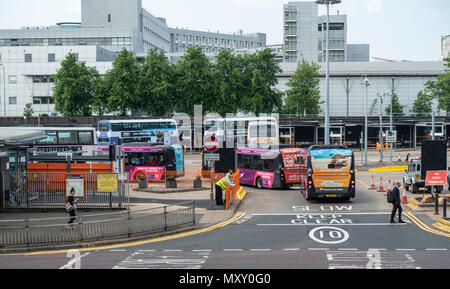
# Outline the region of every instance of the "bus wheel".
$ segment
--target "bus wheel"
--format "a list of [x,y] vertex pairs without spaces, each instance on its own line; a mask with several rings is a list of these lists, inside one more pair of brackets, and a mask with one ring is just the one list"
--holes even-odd
[[256,185],[258,189],[263,189],[263,185],[262,180],[259,176],[256,180]]

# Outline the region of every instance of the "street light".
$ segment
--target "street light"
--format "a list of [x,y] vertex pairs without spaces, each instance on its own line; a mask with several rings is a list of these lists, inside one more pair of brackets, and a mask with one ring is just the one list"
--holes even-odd
[[368,101],[368,88],[370,85],[369,81],[366,75],[363,75],[361,79],[361,83],[364,88],[365,86],[365,100],[364,104],[365,110],[365,118],[364,137],[364,144],[365,158],[364,165],[367,166],[368,164],[368,158],[367,154],[368,150],[368,113],[367,109]]
[[3,94],[4,99],[3,104],[4,102],[4,117],[6,117],[6,74],[4,65],[0,63],[0,67],[2,67],[3,71],[3,80],[4,96]]
[[315,0],[316,4],[327,5],[327,9],[326,40],[326,90],[325,113],[325,145],[330,145],[330,76],[329,53],[329,6],[334,4],[338,4],[342,2],[341,0]]

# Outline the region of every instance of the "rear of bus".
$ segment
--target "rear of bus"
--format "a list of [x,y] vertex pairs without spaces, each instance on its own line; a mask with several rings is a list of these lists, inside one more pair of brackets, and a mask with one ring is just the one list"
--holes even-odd
[[268,119],[254,120],[250,121],[248,127],[248,147],[253,148],[268,149],[272,148],[273,149],[279,147],[279,127],[276,118],[266,118]]
[[282,167],[281,178],[283,183],[285,187],[296,187],[301,188],[306,182],[307,160],[307,151],[299,148],[290,148],[286,149],[280,149],[283,166]]
[[352,151],[345,146],[313,146],[309,149],[308,156],[307,184],[306,195],[306,200],[317,199],[341,199],[348,200],[355,197],[355,179],[354,156]]

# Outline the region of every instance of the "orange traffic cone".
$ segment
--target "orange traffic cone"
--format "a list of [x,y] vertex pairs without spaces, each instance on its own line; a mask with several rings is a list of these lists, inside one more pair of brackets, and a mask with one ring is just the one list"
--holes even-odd
[[401,156],[399,152],[398,157],[398,162],[401,162]]
[[382,177],[380,177],[380,185],[377,191],[378,192],[385,192],[384,188],[382,184]]
[[372,174],[371,185],[369,189],[370,190],[376,190],[376,187],[374,183],[374,177]]
[[389,178],[387,190],[388,193],[392,191],[392,186],[391,181]]
[[408,202],[406,194],[406,187],[404,184],[403,189],[402,198],[402,202],[403,204],[407,204]]

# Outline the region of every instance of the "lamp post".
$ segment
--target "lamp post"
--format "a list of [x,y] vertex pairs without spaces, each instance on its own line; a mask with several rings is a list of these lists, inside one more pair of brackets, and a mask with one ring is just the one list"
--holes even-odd
[[364,144],[365,156],[364,165],[367,166],[368,164],[368,155],[367,157],[368,151],[368,113],[367,109],[368,101],[368,88],[370,85],[369,81],[366,75],[363,75],[361,79],[361,83],[365,88],[365,99],[364,103],[365,109],[364,107],[365,113],[365,118],[364,137]]
[[341,0],[316,0],[316,4],[327,5],[327,13],[326,36],[326,90],[325,113],[325,132],[324,136],[325,136],[324,144],[329,146],[330,142],[330,76],[329,53],[329,6],[334,4],[338,4],[342,2]]
[[6,74],[4,65],[0,63],[0,67],[2,67],[3,71],[3,85],[4,93],[3,98],[4,98],[3,102],[4,106],[4,117],[6,117]]

